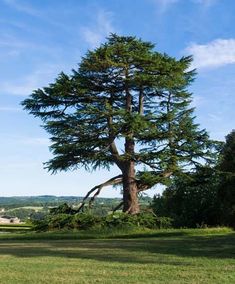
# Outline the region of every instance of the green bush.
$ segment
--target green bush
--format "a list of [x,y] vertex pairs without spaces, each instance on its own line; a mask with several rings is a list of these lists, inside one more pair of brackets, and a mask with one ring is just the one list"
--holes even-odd
[[49,224],[48,219],[40,220],[38,220],[34,219],[36,220],[32,220],[32,226],[33,230],[38,231],[48,231],[49,229]]
[[77,211],[75,210],[70,206],[66,203],[64,203],[62,204],[57,207],[51,208],[50,210],[50,214],[53,215],[64,214],[68,214],[72,215],[77,213]]
[[153,229],[156,228],[170,228],[172,223],[172,219],[167,217],[159,217],[154,214],[151,212],[144,212],[135,215],[131,215],[124,213],[117,213],[110,215],[108,215],[105,219],[104,226],[111,227],[141,227]]
[[136,218],[137,217],[133,216],[123,213],[122,213],[116,212],[118,213],[111,214],[104,217],[104,222],[103,226],[106,227],[125,227],[132,226],[136,225]]
[[92,214],[83,213],[79,213],[79,214],[74,215],[72,222],[74,228],[78,229],[87,230],[85,229],[90,229],[94,227],[98,227],[102,225],[102,218],[100,217],[98,217]]
[[[167,217],[157,217],[154,213],[150,212],[144,212],[134,215],[130,215],[125,213],[119,212],[105,216],[98,216],[94,214],[88,213],[75,213],[67,206],[63,205],[58,208],[58,210],[54,210],[43,220],[33,221],[34,229],[38,231],[55,230],[69,230],[71,229],[86,230],[94,228],[104,229],[107,228],[117,228],[121,229],[139,227],[152,229],[165,228],[170,228],[172,223],[172,219]],[[61,213],[63,212],[70,212],[68,213]]]
[[168,217],[158,217],[160,216],[156,217],[157,228],[161,229],[168,228],[172,228],[173,226],[173,224],[174,220],[172,218]]
[[51,229],[71,229],[73,228],[72,224],[73,218],[73,216],[68,214],[60,214],[56,215],[50,216],[48,224],[48,228]]

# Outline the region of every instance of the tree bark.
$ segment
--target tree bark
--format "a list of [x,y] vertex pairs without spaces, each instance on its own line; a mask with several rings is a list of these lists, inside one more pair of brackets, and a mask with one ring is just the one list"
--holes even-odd
[[125,140],[125,147],[126,159],[124,168],[122,172],[123,174],[123,211],[128,213],[131,214],[136,214],[140,212],[139,204],[138,199],[138,190],[137,183],[135,175],[135,162],[133,159],[134,151],[135,147],[135,143],[133,138],[133,134],[131,133]]
[[138,190],[136,181],[135,176],[135,168],[134,161],[128,161],[126,165],[125,169],[123,172],[123,212],[125,212],[131,214],[136,214],[140,212],[139,204],[138,199]]
[[139,93],[139,107],[138,111],[140,115],[143,115],[144,103],[144,96],[142,87],[141,86]]
[[[131,214],[137,214],[140,210],[138,200],[138,192],[137,183],[135,177],[135,164],[134,159],[135,149],[134,134],[132,129],[128,129],[126,133],[125,144],[125,157],[124,166],[122,171],[123,175],[123,212]],[[126,68],[125,73],[126,82],[125,83],[126,105],[126,110],[130,115],[132,112],[132,96],[129,90],[128,83],[129,74],[128,73],[128,68]]]

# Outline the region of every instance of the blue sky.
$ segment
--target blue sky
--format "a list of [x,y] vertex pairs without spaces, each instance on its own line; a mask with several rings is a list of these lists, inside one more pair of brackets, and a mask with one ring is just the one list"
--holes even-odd
[[[0,158],[0,196],[53,194],[58,195],[84,195],[88,189],[119,172],[115,168],[107,173],[102,171],[90,174],[82,170],[74,172],[60,173],[52,176],[44,169],[42,163],[48,160],[51,156],[48,149],[49,142],[47,134],[40,126],[41,122],[23,111],[19,103],[35,89],[44,86],[52,82],[59,72],[64,71],[68,74],[71,69],[75,68],[86,51],[99,45],[111,31],[123,35],[134,35],[148,41],[155,43],[158,51],[167,53],[172,56],[179,58],[183,55],[192,54],[194,58],[193,67],[197,68],[198,72],[197,78],[191,89],[194,94],[194,100],[193,104],[196,108],[197,121],[210,133],[211,138],[222,140],[234,128],[235,88],[235,1],[231,0],[96,0],[44,0],[40,1],[32,0],[0,0]],[[119,194],[118,190],[104,189],[102,196],[113,197]]]

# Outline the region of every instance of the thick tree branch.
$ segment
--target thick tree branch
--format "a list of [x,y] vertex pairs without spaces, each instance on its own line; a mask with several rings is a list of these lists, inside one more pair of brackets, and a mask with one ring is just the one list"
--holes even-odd
[[[159,181],[154,184],[154,185],[152,184],[146,184],[141,181],[141,179],[138,179],[136,180],[138,189],[138,193],[144,191],[145,191],[151,188],[155,185],[159,183],[160,183]],[[162,172],[159,172],[158,175],[159,178],[167,178],[174,174],[173,173],[172,171],[166,171]]]
[[123,171],[123,161],[122,161],[119,153],[116,146],[114,139],[112,141],[111,137],[110,140],[109,149],[112,155],[114,161],[121,171],[122,169]]
[[113,209],[113,213],[119,209],[123,206],[124,202],[123,201],[121,202]]
[[123,163],[120,157],[120,155],[118,151],[117,147],[115,143],[115,139],[116,137],[113,130],[113,121],[112,116],[109,116],[107,120],[109,135],[109,149],[112,155],[114,161],[121,171],[122,169],[123,171]]
[[138,111],[140,115],[143,115],[144,101],[144,96],[142,86],[141,87],[139,93],[139,102]]
[[106,186],[118,184],[122,182],[122,175],[118,175],[110,179],[105,182],[94,187],[90,190],[88,192],[85,197],[84,197],[80,206],[78,209],[78,212],[80,212],[83,208],[86,202],[86,201],[91,194],[95,191],[97,191],[96,192],[91,199],[91,200],[93,200],[88,203],[90,204],[94,201],[95,197],[99,194],[102,188]]

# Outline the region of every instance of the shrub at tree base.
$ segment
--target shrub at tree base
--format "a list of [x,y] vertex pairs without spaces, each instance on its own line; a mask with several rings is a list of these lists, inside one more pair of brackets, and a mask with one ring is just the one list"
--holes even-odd
[[130,215],[125,213],[119,213],[111,214],[107,216],[103,217],[96,216],[92,214],[84,213],[79,213],[74,215],[66,214],[49,215],[45,220],[41,221],[34,221],[34,226],[35,230],[39,231],[56,230],[71,230],[75,229],[80,230],[85,230],[95,228],[113,228],[140,227],[153,229],[168,228],[172,227],[172,219],[167,217],[159,217],[154,214],[149,212],[150,213],[142,213],[134,215]]

